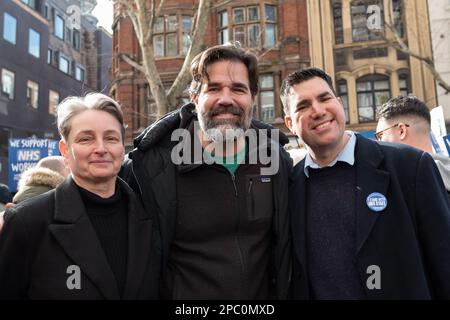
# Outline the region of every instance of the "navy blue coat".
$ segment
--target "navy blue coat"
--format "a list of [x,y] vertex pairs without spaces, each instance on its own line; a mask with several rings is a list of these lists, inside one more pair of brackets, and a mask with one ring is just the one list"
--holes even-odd
[[[450,299],[450,204],[440,175],[430,155],[407,146],[387,143],[378,143],[357,135],[355,154],[355,162],[357,186],[356,203],[356,251],[354,255],[362,286],[366,289],[367,299]],[[306,179],[303,160],[294,168],[289,197],[294,248],[293,297],[297,299],[309,299],[306,245]],[[376,191],[387,197],[387,207],[379,213],[370,210],[366,203],[367,197]],[[367,269],[373,265],[379,266],[381,289],[368,289],[367,282],[373,272]]]

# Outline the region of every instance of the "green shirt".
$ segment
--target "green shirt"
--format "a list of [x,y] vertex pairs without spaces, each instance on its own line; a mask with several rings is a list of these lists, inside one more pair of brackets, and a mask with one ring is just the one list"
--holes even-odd
[[234,174],[238,168],[239,166],[243,161],[248,151],[248,147],[247,143],[246,143],[244,148],[240,151],[232,156],[228,157],[217,156],[217,157],[206,151],[205,150],[205,155],[210,159],[214,161],[214,162],[223,166],[230,172],[230,174],[234,176]]

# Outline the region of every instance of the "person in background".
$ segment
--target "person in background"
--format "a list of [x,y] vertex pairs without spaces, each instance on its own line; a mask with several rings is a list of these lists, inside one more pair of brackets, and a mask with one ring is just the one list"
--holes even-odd
[[67,98],[58,106],[57,119],[58,129],[61,136],[59,149],[71,174],[55,189],[18,204],[6,211],[4,226],[0,236],[0,299],[96,299],[118,300],[123,299],[156,299],[158,295],[160,267],[159,250],[159,234],[151,212],[144,210],[135,194],[127,184],[117,176],[124,158],[124,134],[125,130],[121,108],[114,100],[102,94],[92,93],[83,98],[73,97]]
[[69,173],[69,171],[64,162],[64,158],[61,156],[50,156],[43,158],[33,167],[23,172],[18,183],[18,190],[13,199],[13,203],[17,204],[25,200],[49,191],[53,189],[63,181]]
[[[0,212],[5,210],[6,206],[6,204],[10,202],[11,200],[11,194],[8,186],[2,183],[0,183]],[[0,226],[0,231],[1,229],[1,224]]]
[[377,111],[378,122],[375,136],[377,140],[382,141],[394,142],[406,144],[426,152],[430,154],[435,161],[447,191],[450,197],[450,157],[443,155],[434,153],[431,140],[431,121],[430,112],[425,103],[416,97],[410,95],[408,96],[401,96],[390,99],[387,103],[383,104]]
[[289,193],[289,201],[294,252],[293,295],[296,299],[340,300],[379,299],[450,299],[450,203],[441,178],[434,162],[428,153],[404,145],[372,141],[345,129],[345,115],[342,101],[336,95],[330,76],[319,68],[309,68],[292,73],[283,81],[281,96],[285,113],[285,123],[292,132],[302,139],[308,150],[306,157],[294,167]]

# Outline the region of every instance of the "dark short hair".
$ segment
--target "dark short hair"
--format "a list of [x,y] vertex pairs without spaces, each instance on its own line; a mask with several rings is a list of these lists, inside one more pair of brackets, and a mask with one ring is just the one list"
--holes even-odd
[[336,94],[333,85],[332,79],[324,70],[317,68],[311,67],[296,71],[288,75],[282,84],[280,97],[282,102],[284,111],[287,116],[290,112],[289,99],[290,91],[293,86],[309,80],[316,77],[323,79],[328,85],[332,91],[335,96]]
[[242,62],[246,67],[248,71],[248,76],[251,95],[256,96],[258,92],[258,64],[256,56],[251,53],[245,51],[236,45],[232,44],[225,44],[211,47],[197,55],[192,61],[190,71],[191,71],[192,81],[189,90],[191,94],[198,94],[204,81],[208,81],[209,77],[207,70],[208,66],[216,62],[223,61],[235,61]]
[[377,109],[377,119],[383,118],[389,120],[402,116],[415,116],[424,119],[430,126],[431,122],[430,111],[424,102],[412,95],[408,95],[406,96],[398,96],[391,99],[387,102]]

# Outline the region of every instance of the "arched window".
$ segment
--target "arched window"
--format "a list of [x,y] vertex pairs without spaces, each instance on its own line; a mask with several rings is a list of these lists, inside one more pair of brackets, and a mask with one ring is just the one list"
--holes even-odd
[[344,110],[346,118],[346,123],[350,122],[349,121],[349,113],[348,98],[348,94],[347,81],[343,79],[337,81],[337,93],[340,98],[341,98],[344,108]]
[[359,122],[368,122],[375,121],[375,116],[376,108],[389,100],[391,96],[389,78],[386,76],[374,74],[372,75],[365,76],[357,80],[357,94],[358,106]]

